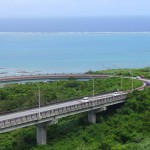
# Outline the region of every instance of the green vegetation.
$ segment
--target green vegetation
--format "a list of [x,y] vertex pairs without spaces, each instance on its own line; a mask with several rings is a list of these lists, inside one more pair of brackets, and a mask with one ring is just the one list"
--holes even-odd
[[[86,81],[76,81],[75,79],[71,79],[67,81],[57,81],[49,83],[42,83],[44,82],[39,83],[35,83],[17,84],[13,84],[0,89],[0,112],[13,110],[17,109],[21,109],[38,105],[38,96],[37,91],[38,93],[38,87],[34,84],[38,84],[41,90],[41,102],[43,105],[47,103],[59,101],[65,101],[71,99],[92,95],[93,85],[92,87],[93,82],[92,80]],[[119,78],[107,78],[103,79],[95,79],[95,94],[99,94],[108,92],[112,91],[123,90],[131,89],[131,79],[123,79],[123,86],[121,89],[121,79]],[[142,85],[141,81],[134,80],[134,88]]]
[[[135,91],[131,94],[128,95],[128,101],[123,105],[115,106],[111,107],[105,112],[97,114],[97,124],[89,124],[87,120],[87,113],[85,113],[61,119],[58,124],[50,126],[49,125],[47,134],[48,144],[43,146],[36,146],[36,127],[34,126],[29,127],[2,134],[0,134],[0,150],[149,150],[150,148],[150,89],[148,87],[143,91]],[[42,103],[44,104],[48,102],[59,101],[63,101],[75,98],[82,97],[89,95],[92,95],[92,80],[86,81],[76,81],[75,79],[71,79],[68,81],[63,81],[47,83],[37,83],[40,87],[42,95]],[[37,95],[37,91],[38,89],[36,85],[31,83],[27,83],[25,84],[15,84],[7,86],[4,88],[0,89],[0,112],[13,109],[30,107],[37,105],[38,100]],[[121,89],[121,78],[116,78],[112,77],[114,78],[95,79],[95,94],[105,93],[109,91],[124,90],[131,89],[131,79],[123,78],[123,86]],[[142,85],[141,81],[134,80],[134,88]]]
[[87,115],[83,114],[80,116],[75,116],[67,118],[60,120],[58,124],[48,127],[48,144],[44,146],[36,146],[36,134],[35,127],[31,127],[14,131],[9,133],[0,134],[0,150],[61,150],[78,150],[82,149],[89,150],[149,150],[150,148],[150,117],[150,90],[149,88],[144,91],[140,92],[135,91],[134,93],[129,95],[129,99],[125,105],[120,107],[115,113],[115,108],[109,108],[107,112],[98,114],[97,124],[92,125],[87,122]]
[[150,79],[150,68],[149,67],[138,69],[136,69],[132,68],[134,69],[111,69],[107,70],[93,71],[91,70],[85,73],[96,74],[105,74],[117,76],[122,76],[120,75],[125,76],[131,76],[133,75],[134,77],[139,76],[143,76],[148,79],[149,77]]

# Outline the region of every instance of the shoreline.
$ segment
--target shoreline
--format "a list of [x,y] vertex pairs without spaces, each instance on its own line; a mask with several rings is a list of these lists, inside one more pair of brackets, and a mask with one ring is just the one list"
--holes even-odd
[[109,77],[109,75],[101,74],[97,75],[99,74],[94,74],[90,75],[90,78],[88,74],[83,73],[79,73],[77,74],[46,74],[34,75],[30,75],[14,76],[0,77],[0,85],[1,85],[13,82],[18,82],[16,83],[23,82],[37,81],[41,81],[48,80],[48,81],[53,80],[59,80],[64,79],[62,80],[66,79],[64,80],[71,78],[75,78],[80,80],[85,79],[90,79],[91,77],[94,78],[105,78]]

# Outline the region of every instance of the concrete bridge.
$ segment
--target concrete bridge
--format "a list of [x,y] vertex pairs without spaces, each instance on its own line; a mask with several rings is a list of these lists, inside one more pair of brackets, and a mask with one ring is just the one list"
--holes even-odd
[[80,99],[71,101],[63,102],[60,103],[42,107],[40,109],[36,108],[19,112],[15,112],[10,114],[7,114],[0,116],[0,133],[2,133],[6,132],[33,125],[37,125],[37,143],[40,144],[46,144],[46,129],[48,125],[55,124],[57,123],[59,119],[65,117],[77,114],[84,112],[88,112],[88,118],[89,122],[94,123],[96,123],[96,113],[98,112],[105,111],[107,108],[109,106],[125,102],[127,98],[127,92],[119,92],[119,94],[115,96],[113,95],[115,94],[111,93],[103,95],[95,96],[91,97],[87,100]]

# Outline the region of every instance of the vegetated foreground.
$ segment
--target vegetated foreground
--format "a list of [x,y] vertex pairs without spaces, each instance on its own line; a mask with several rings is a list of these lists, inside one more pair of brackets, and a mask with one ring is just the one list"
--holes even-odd
[[[135,91],[134,93],[129,95],[129,99],[126,104],[119,109],[115,112],[116,109],[114,107],[110,108],[106,112],[98,114],[98,118],[97,123],[93,125],[88,123],[87,118],[87,113],[70,117],[60,120],[58,124],[54,125],[48,127],[48,131],[47,136],[48,140],[48,144],[44,146],[36,146],[36,128],[34,126],[6,133],[0,135],[0,150],[80,150],[84,149],[89,150],[128,150],[132,149],[136,150],[149,150],[150,148],[150,107],[150,89],[146,88],[144,91],[140,92]],[[87,96],[87,95],[92,94],[92,80],[84,82],[74,80],[65,81],[55,82],[47,84],[41,83],[39,85],[43,92],[42,97],[42,102],[45,103],[48,101],[59,100],[64,100]],[[0,90],[1,101],[0,102],[0,110],[2,111],[15,109],[19,107],[22,108],[37,104],[36,93],[37,88],[34,84],[28,83],[24,85],[13,85]],[[110,91],[115,91],[121,88],[120,82],[120,78],[108,78],[106,79],[99,79],[95,80],[95,93],[97,94],[104,93]],[[122,90],[131,89],[131,79],[123,79],[123,85]],[[139,81],[134,80],[134,86],[138,87],[143,84]]]
[[149,150],[150,148],[150,95],[150,90],[149,88],[144,91],[140,92],[135,91],[134,93],[129,95],[129,101],[123,106],[119,110],[118,108],[115,114],[113,110],[108,110],[107,113],[99,114],[98,119],[98,123],[93,125],[88,125],[87,121],[85,116],[80,117],[76,116],[76,118],[70,118],[68,121],[67,119],[63,121],[59,124],[49,128],[48,137],[49,141],[48,145],[44,146],[37,146],[31,150],[60,150],[58,149],[64,150],[68,149],[69,150],[83,150],[81,149],[90,150]]

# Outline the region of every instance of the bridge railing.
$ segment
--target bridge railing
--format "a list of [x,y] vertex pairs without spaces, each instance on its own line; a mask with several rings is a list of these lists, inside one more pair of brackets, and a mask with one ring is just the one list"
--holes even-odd
[[[42,111],[41,113],[42,119],[50,118],[51,117],[58,116],[66,114],[69,116],[71,112],[72,113],[76,113],[81,110],[82,111],[90,108],[94,108],[98,106],[103,106],[103,105],[115,102],[125,99],[126,99],[127,95],[128,94],[122,94],[122,95],[106,97],[107,98],[103,98],[92,101],[86,102],[84,103],[74,104],[67,106],[62,107],[54,109]],[[0,129],[8,128],[14,126],[22,124],[26,124],[32,122],[34,122],[38,120],[38,113],[33,112],[33,114],[26,115],[18,117],[8,119],[0,121]]]
[[[47,102],[43,104],[41,104],[41,108],[49,105],[61,104],[67,102],[76,101],[74,100],[82,99],[84,96],[80,97],[71,99],[64,100],[60,100],[49,102]],[[36,108],[39,108],[39,106],[37,105],[34,106],[21,108],[13,109],[14,110],[4,111],[0,112],[0,117],[2,115],[14,113],[20,111],[24,111]],[[116,91],[111,91],[109,92],[105,92],[101,94],[101,95],[108,94]],[[89,97],[89,98],[93,96],[94,95],[88,95],[85,97]],[[99,96],[100,94],[95,94],[95,96]]]

